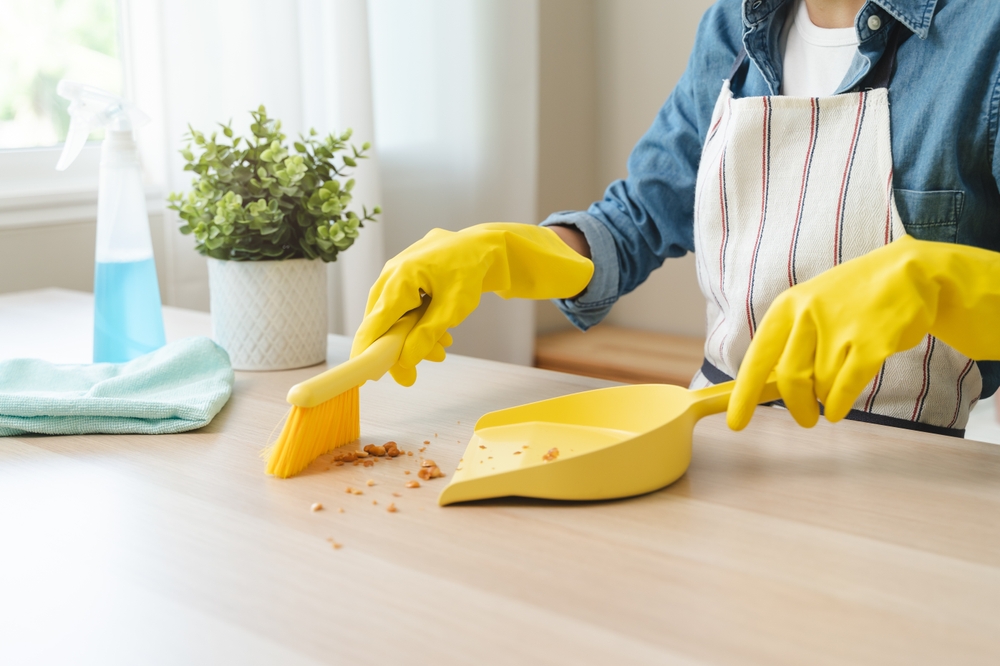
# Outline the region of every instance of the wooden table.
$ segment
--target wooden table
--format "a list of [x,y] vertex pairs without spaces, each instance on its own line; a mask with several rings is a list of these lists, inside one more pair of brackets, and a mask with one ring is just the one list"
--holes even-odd
[[[800,430],[782,410],[762,409],[747,432],[729,432],[720,417],[705,419],[696,430],[694,462],[684,478],[663,491],[624,501],[569,504],[514,499],[440,508],[434,502],[445,478],[407,490],[417,457],[382,461],[372,468],[318,464],[291,481],[267,477],[258,454],[286,410],[282,397],[289,386],[318,370],[237,374],[234,397],[209,427],[183,435],[29,437],[0,439],[0,663],[188,664],[451,663],[1000,664],[1000,447],[855,423]],[[429,438],[427,454],[450,474],[482,412],[607,383],[584,378],[454,356],[441,365],[425,364],[411,390],[385,380],[362,388],[362,442],[396,441],[411,451]],[[0,348],[4,357],[37,351],[60,360],[89,353],[89,296],[64,291],[0,296]],[[209,330],[206,316],[167,308],[169,337]],[[346,340],[333,339],[330,362],[343,358]],[[345,494],[345,486],[361,487],[365,495]]]

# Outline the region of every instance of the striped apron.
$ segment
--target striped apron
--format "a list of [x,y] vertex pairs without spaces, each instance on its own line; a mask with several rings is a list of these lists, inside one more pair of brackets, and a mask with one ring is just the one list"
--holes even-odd
[[[767,97],[733,98],[728,78],[718,96],[697,175],[694,227],[698,281],[707,301],[707,331],[704,365],[691,384],[694,389],[733,378],[767,308],[782,291],[844,262],[883,246],[906,233],[894,202],[887,77],[881,87],[823,98]],[[960,436],[981,390],[981,378],[976,363],[929,335],[914,348],[889,357],[855,403],[847,418]],[[744,58],[742,53],[734,68],[734,75]],[[895,48],[882,58],[895,57]]]

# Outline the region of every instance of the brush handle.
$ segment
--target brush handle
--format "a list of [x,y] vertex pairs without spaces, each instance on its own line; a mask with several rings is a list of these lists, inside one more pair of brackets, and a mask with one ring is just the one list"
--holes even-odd
[[361,386],[367,381],[379,379],[398,361],[405,339],[421,316],[423,307],[408,313],[401,318],[383,335],[357,356],[312,378],[295,385],[289,390],[286,400],[292,405],[304,408],[315,407],[353,388]]
[[[696,390],[691,393],[692,404],[691,408],[699,419],[705,416],[725,412],[728,408],[730,397],[735,385],[735,380],[726,382]],[[758,404],[782,399],[773,376],[768,381],[764,386]]]

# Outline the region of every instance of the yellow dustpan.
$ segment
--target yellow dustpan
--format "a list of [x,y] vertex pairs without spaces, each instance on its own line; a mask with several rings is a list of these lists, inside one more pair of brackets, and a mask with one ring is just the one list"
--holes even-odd
[[[692,436],[695,424],[701,417],[726,411],[734,382],[728,382],[694,391],[671,385],[632,385],[593,390],[488,413],[480,418],[460,464],[438,499],[439,505],[504,496],[515,496],[567,500],[599,500],[626,497],[654,491],[672,483],[685,473],[691,460]],[[768,402],[781,398],[773,381],[766,385],[759,402]]]

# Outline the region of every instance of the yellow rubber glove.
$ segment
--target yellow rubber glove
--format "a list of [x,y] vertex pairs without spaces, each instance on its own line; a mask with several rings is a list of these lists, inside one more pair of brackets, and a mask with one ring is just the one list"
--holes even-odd
[[730,427],[739,431],[749,423],[761,391],[772,369],[776,372],[778,388],[787,407],[800,426],[813,427],[820,416],[817,399],[825,405],[825,415],[831,422],[843,419],[888,355],[915,347],[928,332],[963,354],[977,360],[1000,359],[1000,253],[962,245],[916,240],[906,235],[891,244],[829,270],[782,293],[769,308],[741,364],[726,416]]
[[423,238],[387,262],[369,295],[365,317],[354,338],[352,356],[361,352],[388,330],[403,314],[421,305],[422,294],[430,296],[430,304],[406,339],[398,362],[389,372],[403,386],[412,385],[416,378],[415,366],[423,359],[439,361],[444,359],[444,350],[452,341],[447,329],[458,325],[478,306],[482,292],[495,292],[504,298],[548,299],[574,297],[585,289],[593,274],[593,263],[573,250],[549,228],[516,223],[490,223],[477,225],[457,232],[434,229]]

